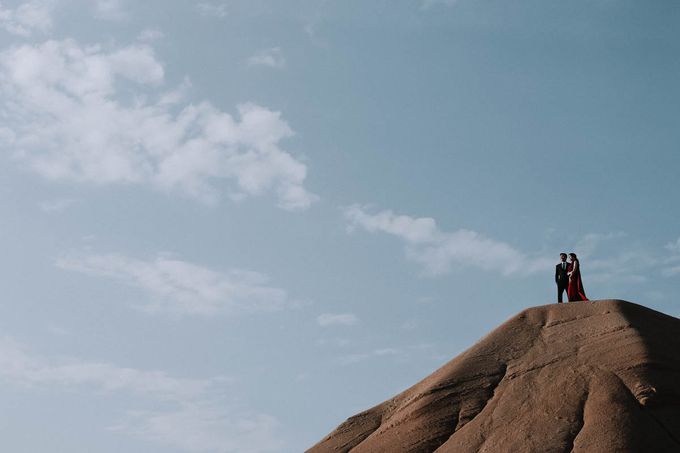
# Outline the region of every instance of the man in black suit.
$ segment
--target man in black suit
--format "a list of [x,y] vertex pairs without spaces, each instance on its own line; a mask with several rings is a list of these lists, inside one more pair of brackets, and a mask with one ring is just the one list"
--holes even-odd
[[563,303],[563,294],[567,289],[569,278],[567,272],[567,253],[561,253],[560,258],[561,262],[556,265],[555,280],[557,285],[558,303]]

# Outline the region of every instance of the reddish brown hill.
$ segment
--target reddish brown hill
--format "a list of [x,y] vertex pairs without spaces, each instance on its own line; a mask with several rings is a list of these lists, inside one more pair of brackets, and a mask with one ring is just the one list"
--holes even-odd
[[384,403],[350,418],[312,448],[307,453],[336,452],[369,453],[384,452],[491,452],[680,452],[680,320],[629,302],[607,300],[590,303],[557,304],[527,309],[503,324],[468,350],[420,382]]

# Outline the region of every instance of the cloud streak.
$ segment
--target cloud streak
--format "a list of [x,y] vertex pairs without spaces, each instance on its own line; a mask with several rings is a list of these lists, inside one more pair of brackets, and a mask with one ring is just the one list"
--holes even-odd
[[51,200],[38,203],[41,210],[47,213],[60,213],[66,210],[75,204],[78,200],[67,198],[63,198],[59,199]]
[[0,142],[31,169],[49,180],[95,184],[143,185],[167,193],[176,193],[208,203],[216,203],[224,193],[233,200],[270,194],[276,198],[278,206],[287,210],[307,209],[318,197],[304,188],[307,166],[280,147],[280,142],[294,134],[280,113],[252,103],[238,104],[236,118],[206,102],[182,105],[183,88],[163,92],[165,69],[150,46],[142,44],[108,50],[99,45],[85,46],[71,39],[14,47],[0,53],[0,98],[4,102],[0,112]]
[[283,68],[286,62],[281,49],[278,47],[273,47],[275,48],[266,49],[256,53],[247,59],[247,64],[250,66],[262,66],[272,68]]
[[[218,377],[207,379],[176,378],[160,371],[149,371],[119,366],[104,362],[93,362],[76,359],[52,360],[29,353],[23,346],[11,338],[0,338],[0,379],[13,384],[57,391],[72,391],[114,394],[118,400],[122,395],[132,399],[134,405],[155,408],[129,410],[121,422],[114,425],[109,429],[135,435],[162,444],[189,451],[234,452],[250,452],[254,453],[280,451],[282,444],[275,435],[279,423],[274,417],[264,414],[255,414],[230,408],[223,397],[230,379]],[[161,406],[167,409],[158,410]]]
[[47,33],[52,27],[52,2],[47,0],[42,1],[31,1],[23,3],[13,9],[9,8],[4,8],[0,1],[0,28],[12,34],[24,37],[30,36],[36,33]]
[[504,275],[529,275],[549,269],[554,261],[543,257],[528,255],[506,243],[489,238],[475,231],[463,229],[448,232],[440,229],[433,218],[417,218],[406,215],[398,215],[389,210],[384,210],[374,214],[369,213],[366,207],[356,204],[348,207],[343,210],[350,232],[359,228],[372,233],[387,233],[404,241],[406,254],[409,259],[422,265],[428,274],[439,275],[450,272],[454,267],[471,267],[489,271],[499,272]]
[[340,356],[335,360],[338,364],[343,366],[355,364],[370,359],[389,356],[399,356],[403,354],[403,351],[395,348],[378,348],[380,349],[375,349],[369,352],[347,354]]
[[120,21],[126,19],[128,16],[123,4],[122,0],[94,0],[94,9],[96,17],[106,20],[113,21]]
[[324,327],[337,325],[346,326],[351,326],[357,324],[359,320],[354,314],[350,313],[325,313],[317,316],[317,322],[320,326]]
[[438,5],[447,6],[451,6],[457,2],[457,0],[420,0],[421,8],[421,9],[426,10]]
[[196,8],[200,15],[206,17],[212,17],[220,19],[226,17],[228,13],[227,9],[227,5],[225,3],[209,2],[200,2],[196,4]]
[[663,275],[668,277],[678,275],[680,275],[680,237],[678,239],[669,243],[665,245],[665,249],[671,254],[664,261],[665,268],[661,271]]
[[[456,268],[467,267],[496,272],[506,275],[526,276],[551,270],[557,260],[556,253],[554,258],[526,253],[506,243],[483,235],[474,231],[463,229],[452,231],[441,230],[434,219],[426,217],[419,218],[396,214],[389,210],[371,213],[367,207],[356,204],[343,209],[349,232],[361,229],[373,233],[385,233],[403,240],[406,257],[422,266],[429,275],[445,274]],[[660,253],[641,244],[621,243],[627,236],[623,231],[604,233],[588,233],[576,241],[573,248],[580,258],[582,269],[587,275],[587,281],[605,284],[617,283],[638,284],[648,282],[653,274],[669,276],[680,274],[680,239],[666,244],[665,249],[669,255],[664,257]]]
[[145,311],[156,313],[165,313],[177,315],[200,315],[205,316],[221,314],[225,315],[246,314],[277,311],[283,309],[289,301],[285,290],[268,285],[268,277],[256,272],[236,269],[225,272],[220,272],[186,261],[160,256],[151,260],[142,260],[116,254],[95,255],[68,256],[57,259],[56,264],[59,268],[112,279],[129,286],[141,289],[151,296],[142,307]]

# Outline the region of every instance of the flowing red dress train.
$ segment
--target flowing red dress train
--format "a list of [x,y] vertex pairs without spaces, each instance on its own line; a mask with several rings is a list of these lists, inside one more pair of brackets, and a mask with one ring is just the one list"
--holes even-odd
[[[570,302],[575,301],[586,301],[590,300],[586,297],[580,273],[580,264],[572,274],[569,280],[567,291],[568,299]],[[569,263],[567,269],[568,272],[572,272],[573,267],[573,263]]]

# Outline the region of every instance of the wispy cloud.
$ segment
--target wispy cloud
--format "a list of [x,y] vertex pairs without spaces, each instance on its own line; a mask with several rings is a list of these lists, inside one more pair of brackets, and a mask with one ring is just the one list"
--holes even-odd
[[51,200],[38,203],[41,210],[47,213],[60,213],[77,203],[77,200],[68,198],[63,198],[59,199]]
[[200,2],[196,4],[196,8],[200,15],[207,17],[212,17],[220,19],[226,17],[228,13],[227,6],[225,3],[213,2]]
[[361,362],[367,360],[387,356],[398,356],[404,353],[403,351],[393,348],[379,348],[368,352],[347,354],[341,356],[336,359],[336,362],[340,365],[349,365]]
[[303,30],[313,45],[323,48],[328,48],[329,44],[327,40],[321,35],[320,30],[328,14],[328,7],[329,0],[319,0],[313,3],[314,7],[310,11],[309,15],[303,21]]
[[615,241],[626,237],[625,232],[611,232],[609,233],[591,233],[587,234],[577,241],[574,247],[574,251],[578,254],[579,257],[589,257],[604,243]]
[[153,28],[143,30],[137,37],[137,40],[141,42],[145,42],[147,43],[159,40],[164,38],[165,34],[161,30]]
[[[434,219],[426,217],[419,218],[395,214],[390,209],[371,214],[366,206],[353,205],[344,209],[349,232],[359,228],[372,233],[385,233],[399,238],[403,241],[407,258],[422,265],[427,273],[435,275],[446,273],[457,267],[474,267],[507,275],[525,276],[550,270],[556,260],[557,250],[554,258],[524,252],[504,242],[487,237],[477,232],[463,229],[452,231],[441,231]],[[628,242],[626,232],[615,231],[603,233],[589,233],[576,240],[573,247],[566,251],[575,251],[581,260],[582,270],[588,282],[609,284],[614,283],[638,284],[647,282],[660,275],[670,276],[680,274],[680,239],[665,245],[666,255],[646,244]]]
[[357,324],[359,320],[354,314],[350,313],[325,313],[317,316],[317,322],[320,326],[324,327],[336,325],[351,326]]
[[232,270],[225,272],[219,272],[193,263],[161,256],[151,260],[142,260],[115,254],[87,255],[62,257],[55,262],[59,268],[109,278],[143,290],[152,296],[142,307],[145,311],[185,315],[243,314],[278,311],[285,307],[288,301],[286,290],[269,286],[267,277],[260,273],[244,270]]
[[[191,451],[234,452],[261,452],[280,451],[282,444],[276,437],[277,420],[269,415],[252,413],[231,408],[225,398],[230,380],[224,377],[204,379],[176,378],[160,371],[150,371],[118,366],[110,363],[68,359],[53,360],[29,353],[23,346],[11,338],[0,338],[0,379],[15,385],[50,389],[54,391],[73,391],[102,393],[129,397],[135,406],[149,407],[150,409],[130,409],[122,421],[113,425],[111,429],[142,437],[166,445]],[[160,405],[165,410],[157,410]]]
[[333,338],[319,338],[315,341],[315,345],[323,347],[326,346],[331,346],[340,348],[344,348],[352,344],[352,340],[346,338],[338,337]]
[[120,430],[158,443],[192,452],[243,453],[281,452],[285,444],[276,436],[280,423],[276,418],[265,414],[235,413],[209,402],[202,402],[193,404],[186,404],[176,411],[130,411],[126,422],[110,427],[116,431]]
[[125,20],[128,16],[122,0],[94,0],[94,8],[96,17],[106,20],[115,21]]
[[426,10],[438,5],[447,6],[451,6],[457,2],[459,0],[420,0],[421,9]]
[[308,208],[318,198],[304,188],[307,166],[280,147],[280,142],[294,134],[279,112],[251,103],[239,104],[237,118],[216,108],[208,102],[181,105],[181,95],[187,84],[176,90],[162,91],[165,69],[150,46],[142,44],[108,50],[99,45],[84,46],[73,40],[66,40],[14,47],[0,53],[0,98],[4,106],[0,114],[0,138],[16,157],[45,178],[101,185],[110,184],[143,185],[162,191],[180,193],[207,203],[216,203],[224,192],[234,200],[269,194],[275,195],[279,207],[290,211]]
[[151,372],[128,368],[123,368],[107,363],[67,360],[55,363],[28,354],[22,346],[12,339],[7,337],[0,339],[0,373],[2,377],[18,381],[28,385],[41,384],[54,384],[77,387],[91,385],[105,391],[123,391],[139,395],[148,395],[158,400],[179,402],[194,398],[206,392],[213,382],[209,380],[197,380],[172,378],[161,372]]
[[66,336],[71,335],[71,331],[65,327],[55,324],[49,324],[46,329],[51,335],[60,336]]
[[582,272],[587,272],[589,281],[610,283],[618,281],[630,283],[642,283],[648,281],[650,277],[650,272],[660,264],[659,256],[642,249],[630,249],[617,252],[602,258],[595,258],[583,261],[582,267]]
[[676,240],[668,243],[665,247],[668,250],[674,253],[675,254],[680,254],[680,238]]
[[280,47],[275,47],[260,51],[248,58],[246,63],[250,66],[263,66],[273,68],[283,68],[286,62]]
[[53,2],[49,0],[36,0],[22,3],[14,9],[10,8],[5,8],[0,2],[0,28],[10,33],[20,36],[26,37],[31,35],[36,32],[41,33],[46,33],[52,28],[52,14]]
[[608,233],[588,233],[575,243],[574,250],[581,260],[582,271],[588,275],[588,281],[600,283],[610,283],[622,281],[630,283],[642,283],[648,281],[650,271],[658,265],[660,257],[658,254],[639,245],[622,243],[626,236],[625,232],[612,232]]
[[[668,243],[661,249],[639,241],[631,241],[627,234],[623,232],[611,232],[609,233],[591,233],[584,236],[575,244],[574,249],[581,261],[582,270],[587,276],[588,281],[593,282],[611,284],[632,284],[651,283],[660,275],[669,277],[680,274],[680,239]],[[647,292],[653,294],[655,290],[651,290]]]
[[360,228],[373,233],[377,232],[390,234],[399,238],[405,243],[406,256],[424,267],[429,274],[437,275],[449,272],[455,266],[474,267],[485,270],[499,272],[504,275],[528,275],[549,269],[554,260],[539,256],[531,256],[501,241],[489,238],[477,232],[463,229],[448,232],[440,229],[433,218],[417,218],[406,215],[398,215],[389,210],[384,210],[375,214],[368,213],[366,206],[352,205],[343,210],[350,231]]
[[665,249],[670,252],[670,256],[667,256],[664,261],[664,268],[661,273],[666,276],[671,276],[680,275],[680,237],[676,240],[666,244]]
[[417,343],[415,344],[405,345],[398,347],[369,348],[365,351],[343,354],[336,356],[332,359],[332,363],[342,366],[353,365],[362,362],[369,361],[384,360],[388,359],[395,362],[403,363],[423,359],[439,361],[450,359],[451,355],[439,352],[437,346],[431,343]]

